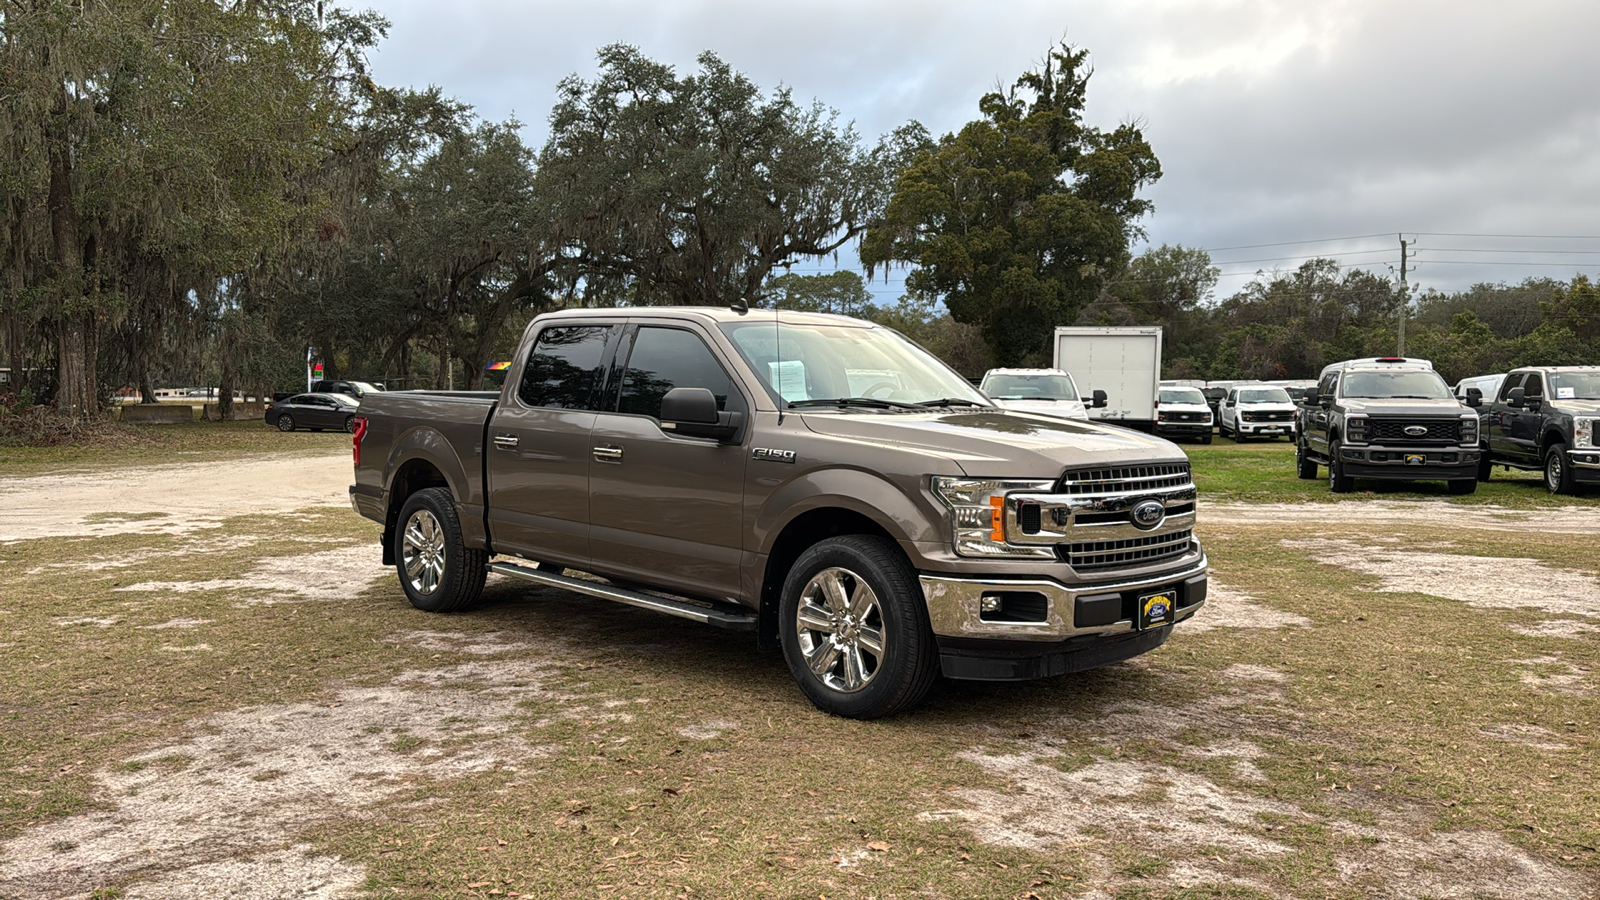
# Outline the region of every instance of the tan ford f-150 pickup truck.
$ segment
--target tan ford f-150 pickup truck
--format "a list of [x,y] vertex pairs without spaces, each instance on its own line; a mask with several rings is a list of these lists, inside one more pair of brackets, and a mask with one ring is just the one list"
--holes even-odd
[[1160,646],[1206,599],[1207,560],[1195,535],[1196,493],[1185,453],[1167,441],[1116,427],[1000,409],[937,359],[889,328],[840,316],[707,308],[565,310],[539,316],[527,328],[500,393],[384,392],[364,397],[355,437],[354,508],[382,525],[382,551],[416,608],[444,613],[474,602],[490,571],[736,630],[754,632],[760,648],[781,648],[802,691],[822,710],[858,719],[890,715],[916,706],[936,678],[1018,680],[1066,674],[1123,660]]

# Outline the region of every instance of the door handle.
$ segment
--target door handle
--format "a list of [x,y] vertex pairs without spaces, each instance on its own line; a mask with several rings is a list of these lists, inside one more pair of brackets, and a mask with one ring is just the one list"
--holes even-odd
[[624,451],[622,447],[606,445],[592,447],[592,456],[598,461],[605,462],[619,462],[623,459]]
[[513,449],[517,448],[519,441],[518,436],[511,434],[494,435],[493,442],[496,447],[502,449]]

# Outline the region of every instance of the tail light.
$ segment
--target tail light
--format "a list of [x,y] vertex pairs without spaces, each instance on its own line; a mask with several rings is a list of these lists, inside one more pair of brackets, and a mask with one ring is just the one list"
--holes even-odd
[[354,430],[352,436],[353,460],[354,466],[359,466],[361,462],[361,450],[362,442],[368,428],[368,421],[366,417],[357,416],[354,420]]

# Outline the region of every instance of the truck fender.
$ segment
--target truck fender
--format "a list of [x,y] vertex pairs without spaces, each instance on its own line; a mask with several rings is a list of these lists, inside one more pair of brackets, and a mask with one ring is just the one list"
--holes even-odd
[[899,486],[877,474],[857,469],[838,468],[812,471],[792,480],[771,495],[757,512],[751,533],[756,545],[748,549],[742,588],[745,597],[759,597],[758,645],[765,649],[776,647],[778,598],[790,566],[805,548],[832,534],[877,531],[898,543],[914,561],[914,542],[929,539],[933,524],[943,519],[933,510],[920,510]]
[[[397,491],[396,480],[414,463],[427,466],[440,475],[456,503],[464,543],[470,548],[484,548],[486,539],[482,517],[483,501],[480,495],[481,489],[465,468],[455,450],[442,433],[432,427],[416,426],[400,435],[391,446],[384,472],[384,479],[389,525],[386,529],[385,554],[389,553],[387,536],[392,529],[393,522],[406,498]],[[419,485],[409,485],[410,490],[416,490]]]

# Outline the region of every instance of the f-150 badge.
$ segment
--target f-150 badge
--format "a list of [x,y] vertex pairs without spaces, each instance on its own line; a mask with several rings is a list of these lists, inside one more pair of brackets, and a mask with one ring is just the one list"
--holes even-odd
[[796,463],[796,451],[757,447],[752,449],[752,458],[758,460],[764,460],[790,464]]

